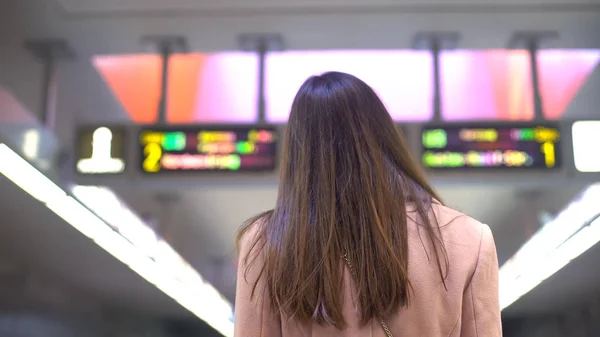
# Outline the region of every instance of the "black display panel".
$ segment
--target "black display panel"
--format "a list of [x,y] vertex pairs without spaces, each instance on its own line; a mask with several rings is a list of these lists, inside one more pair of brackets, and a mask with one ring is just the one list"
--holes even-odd
[[560,146],[560,130],[556,124],[544,123],[478,123],[476,124],[450,124],[428,125],[423,127],[421,136],[422,152],[422,162],[426,168],[437,170],[480,169],[554,169],[561,168],[562,160]]
[[274,127],[256,126],[206,126],[156,127],[143,127],[139,134],[139,149],[141,156],[140,169],[145,173],[178,172],[192,172],[215,171],[232,172],[255,171],[274,171],[277,161],[277,146],[278,136],[277,131]]
[[126,129],[122,127],[100,126],[92,127],[79,127],[76,133],[76,146],[75,169],[78,174],[115,174],[124,172],[126,168]]

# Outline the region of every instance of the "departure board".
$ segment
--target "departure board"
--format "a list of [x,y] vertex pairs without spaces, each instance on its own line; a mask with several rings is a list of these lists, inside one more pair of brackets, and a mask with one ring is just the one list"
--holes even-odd
[[561,167],[560,138],[560,131],[557,125],[534,123],[521,123],[501,124],[495,123],[479,124],[449,125],[426,125],[422,130],[422,160],[425,167],[429,169],[460,169],[473,168],[488,169],[492,168],[505,169],[555,169]]
[[144,173],[181,172],[221,171],[226,172],[239,171],[273,171],[276,166],[278,134],[275,128],[268,127],[238,126],[240,127],[230,126],[221,127],[215,126],[187,126],[183,127],[155,127],[143,128],[139,135],[139,147],[141,154],[141,169]]

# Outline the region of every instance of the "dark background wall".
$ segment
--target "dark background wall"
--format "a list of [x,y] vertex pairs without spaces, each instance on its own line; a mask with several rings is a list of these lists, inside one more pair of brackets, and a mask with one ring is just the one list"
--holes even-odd
[[536,316],[508,317],[503,317],[504,337],[600,337],[600,294],[597,294],[596,298],[592,299],[585,303],[566,308],[559,311]]

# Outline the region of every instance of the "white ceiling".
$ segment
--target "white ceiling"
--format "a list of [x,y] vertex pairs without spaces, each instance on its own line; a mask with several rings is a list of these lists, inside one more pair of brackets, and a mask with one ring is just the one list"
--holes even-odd
[[278,9],[295,9],[318,8],[334,9],[391,7],[408,8],[467,7],[477,6],[482,8],[489,7],[510,6],[516,7],[562,5],[567,6],[597,4],[598,0],[223,0],[219,1],[209,0],[173,0],[169,1],[155,0],[57,0],[64,10],[69,13],[112,13],[124,11],[135,12],[187,10],[230,10],[249,9],[254,10],[265,9],[269,10]]
[[[157,196],[166,192],[162,191],[149,194],[145,193],[140,194],[138,190],[117,189],[118,193],[143,214],[149,213],[154,214],[158,221],[167,224],[169,231],[179,231],[188,223],[197,228],[197,235],[211,239],[201,243],[215,257],[232,255],[233,249],[233,239],[237,230],[246,219],[258,213],[270,209],[274,206],[277,193],[277,186],[271,186],[247,188],[240,188],[229,186],[191,189],[186,191],[178,190],[170,191],[171,195],[177,195],[177,199],[169,213],[162,205]],[[450,205],[488,223],[493,227],[499,226],[506,214],[515,207],[517,188],[512,186],[500,187],[474,186],[446,187],[437,188],[442,198]],[[183,240],[190,238],[187,234],[172,238]]]
[[[271,184],[263,187],[210,186],[171,190],[166,189],[148,190],[117,188],[117,192],[133,207],[143,214],[149,214],[161,224],[166,225],[166,234],[170,241],[191,264],[200,270],[204,277],[213,282],[226,296],[233,298],[235,287],[233,273],[235,266],[235,233],[245,220],[258,213],[272,208],[276,200],[277,187]],[[540,189],[535,188],[525,191],[517,186],[511,185],[504,186],[479,184],[452,186],[438,184],[437,189],[441,197],[448,205],[468,214],[481,221],[490,225],[496,238],[499,257],[501,261],[508,259],[527,239],[539,226],[538,216],[540,209],[554,214],[581,189],[583,185],[557,186]],[[177,199],[169,208],[165,209],[158,196],[167,193]]]
[[[587,48],[600,47],[600,37],[593,33],[600,29],[598,17],[600,6],[599,0],[478,0],[448,1],[434,0],[415,1],[401,0],[362,0],[357,8],[358,0],[338,1],[334,0],[310,1],[291,0],[269,1],[270,5],[258,6],[262,1],[211,1],[196,1],[90,0],[86,1],[64,0],[62,7],[55,0],[3,1],[6,16],[0,24],[0,37],[20,47],[23,37],[62,37],[68,39],[79,55],[87,56],[98,53],[127,53],[144,51],[139,39],[145,35],[180,34],[187,37],[192,50],[212,51],[237,49],[236,36],[245,32],[273,32],[283,34],[287,49],[402,48],[410,48],[415,32],[426,30],[449,30],[461,33],[460,48],[505,48],[514,30],[554,30],[560,32],[560,38],[553,46]],[[311,10],[298,8],[299,4],[310,4]],[[222,6],[222,10],[203,10],[208,6],[215,8]],[[420,8],[424,1],[431,5]],[[539,7],[532,3],[549,4]]]

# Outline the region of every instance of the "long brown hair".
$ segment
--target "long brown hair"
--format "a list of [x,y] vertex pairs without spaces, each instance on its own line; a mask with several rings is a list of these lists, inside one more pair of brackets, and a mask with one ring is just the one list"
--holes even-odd
[[272,310],[285,316],[303,322],[311,321],[343,328],[346,324],[342,312],[343,299],[341,287],[344,274],[343,254],[347,253],[348,258],[355,267],[356,300],[362,324],[367,324],[371,319],[388,317],[410,302],[410,284],[408,273],[408,255],[407,202],[414,203],[423,227],[436,247],[433,251],[441,279],[445,281],[448,259],[435,219],[430,219],[429,211],[433,198],[439,199],[410,153],[407,145],[380,99],[368,85],[354,76],[337,72],[310,77],[301,87],[294,100],[283,143],[279,189],[275,208],[247,221],[238,234],[238,243],[251,227],[258,226],[243,264],[249,268],[259,254],[264,261],[252,291],[253,297],[260,281],[264,285]]

